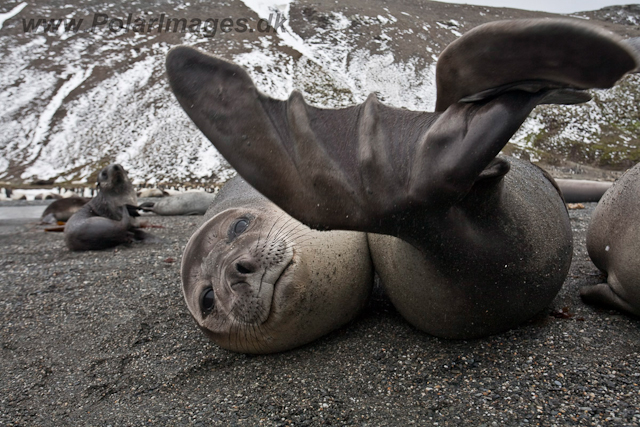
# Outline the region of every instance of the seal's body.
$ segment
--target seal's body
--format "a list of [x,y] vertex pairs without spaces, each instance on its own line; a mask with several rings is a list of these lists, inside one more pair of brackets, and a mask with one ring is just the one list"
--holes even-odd
[[155,213],[158,215],[204,215],[214,199],[216,195],[203,191],[192,191],[164,197],[157,202],[147,202],[140,205],[140,208],[146,211]]
[[405,319],[418,328],[438,337],[451,338],[474,338],[502,332],[517,325],[549,305],[561,287],[568,272],[572,255],[572,240],[571,227],[565,206],[556,189],[539,168],[520,160],[508,158],[511,170],[498,185],[480,186],[473,188],[465,198],[442,214],[434,215],[426,221],[417,246],[389,235],[369,234],[369,242],[374,265],[392,302]]
[[141,234],[132,221],[127,206],[135,207],[137,203],[136,194],[125,170],[119,164],[112,164],[101,171],[98,177],[98,185],[99,191],[97,195],[81,208],[68,220],[64,231],[65,241],[69,249],[77,251],[103,249],[129,242],[133,239],[136,233]]
[[563,195],[565,202],[572,203],[598,202],[608,189],[612,186],[613,182],[604,182],[588,180],[568,179],[555,179]]
[[362,104],[337,110],[313,108],[295,91],[287,101],[278,101],[259,92],[246,72],[240,66],[187,47],[172,48],[167,58],[167,71],[173,92],[189,116],[245,180],[290,215],[313,228],[362,231],[391,237],[369,237],[375,264],[395,305],[413,325],[433,334],[451,338],[472,338],[498,332],[513,326],[543,309],[552,299],[566,277],[572,254],[572,239],[567,212],[554,182],[542,170],[518,161],[496,157],[536,105],[543,103],[581,103],[591,98],[581,89],[610,86],[637,67],[634,50],[615,36],[576,21],[548,19],[489,23],[471,31],[444,50],[438,62],[436,76],[438,90],[435,113],[418,112],[384,106],[372,95]]
[[183,292],[188,308],[199,326],[217,344],[229,350],[250,353],[267,353],[287,350],[307,343],[343,325],[354,318],[364,305],[371,290],[373,273],[365,234],[345,231],[320,232],[312,230],[292,218],[237,177],[227,183],[207,213],[205,222],[190,239],[183,256],[182,271]]
[[594,211],[587,233],[587,248],[589,255],[596,266],[607,274],[607,282],[581,289],[581,296],[586,302],[605,305],[640,316],[640,165],[637,165],[625,173],[604,195]]

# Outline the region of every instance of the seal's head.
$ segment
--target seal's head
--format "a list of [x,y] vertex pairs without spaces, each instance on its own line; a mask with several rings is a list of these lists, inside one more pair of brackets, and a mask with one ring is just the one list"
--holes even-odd
[[220,346],[230,350],[249,353],[268,353],[286,350],[314,340],[354,318],[366,300],[371,287],[372,271],[364,234],[340,231],[325,233],[312,230],[290,217],[274,205],[266,201],[259,205],[237,207],[226,209],[205,222],[190,240],[185,250],[182,263],[183,293],[189,309],[198,324],[210,338]]
[[117,199],[113,202],[117,205],[122,205],[126,204],[135,205],[137,204],[137,198],[132,184],[125,169],[119,164],[114,163],[102,169],[98,175],[97,182],[97,187],[102,195]]

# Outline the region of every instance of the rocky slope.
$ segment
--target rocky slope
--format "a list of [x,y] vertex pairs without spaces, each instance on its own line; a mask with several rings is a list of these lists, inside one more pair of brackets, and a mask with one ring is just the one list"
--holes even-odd
[[[124,165],[137,183],[186,182],[208,184],[223,181],[233,172],[182,111],[169,90],[164,74],[164,56],[174,44],[191,44],[244,65],[264,92],[283,99],[294,89],[300,89],[308,101],[317,106],[340,107],[363,101],[373,91],[388,105],[432,111],[435,99],[434,72],[436,58],[444,47],[465,32],[482,23],[503,19],[554,16],[546,13],[412,0],[388,2],[382,0],[341,2],[232,0],[215,4],[206,2],[181,3],[170,0],[136,0],[123,5],[97,0],[81,0],[74,2],[32,0],[27,3],[7,2],[0,7],[0,180],[18,185],[34,178],[57,178],[57,182],[91,182],[100,167],[116,160]],[[611,92],[596,92],[593,102],[577,107],[539,107],[506,149],[510,153],[561,167],[568,161],[599,168],[622,169],[640,160],[639,138],[638,77],[629,77]],[[640,36],[638,7],[633,5],[577,14],[577,19],[587,19],[626,37]],[[265,25],[268,18],[276,30]]]

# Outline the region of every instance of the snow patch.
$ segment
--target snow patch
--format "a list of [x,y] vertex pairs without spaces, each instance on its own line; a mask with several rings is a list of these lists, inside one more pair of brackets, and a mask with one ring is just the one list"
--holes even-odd
[[10,11],[5,13],[0,13],[0,29],[2,29],[4,22],[11,18],[15,16],[27,6],[27,2],[24,2],[15,7]]
[[47,135],[54,115],[62,105],[65,99],[70,93],[84,82],[88,78],[94,68],[92,66],[85,70],[72,70],[67,74],[63,75],[63,79],[67,78],[68,74],[73,74],[70,79],[65,82],[55,94],[46,107],[40,116],[31,141],[30,147],[33,152],[27,161],[31,160],[37,156],[36,150],[43,142]]

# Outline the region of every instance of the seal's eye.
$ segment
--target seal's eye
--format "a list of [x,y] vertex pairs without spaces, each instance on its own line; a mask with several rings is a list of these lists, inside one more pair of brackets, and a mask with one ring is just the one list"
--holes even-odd
[[213,309],[215,302],[214,292],[212,288],[206,288],[202,293],[200,298],[200,302],[203,312],[208,313]]
[[247,228],[249,224],[249,222],[245,219],[241,219],[235,223],[234,228],[233,227],[234,234],[238,235],[244,232]]
[[232,223],[227,232],[227,243],[233,242],[236,238],[247,230],[252,221],[254,217],[252,216],[246,217],[248,216],[244,216],[236,220]]
[[228,234],[228,238],[229,242],[233,241],[236,238],[241,234],[248,228],[249,224],[249,219],[241,218],[232,224],[229,229]]

